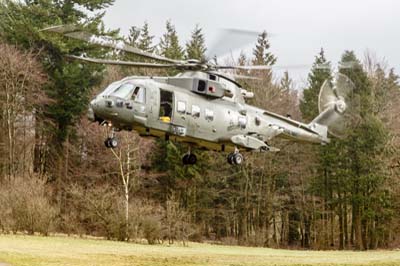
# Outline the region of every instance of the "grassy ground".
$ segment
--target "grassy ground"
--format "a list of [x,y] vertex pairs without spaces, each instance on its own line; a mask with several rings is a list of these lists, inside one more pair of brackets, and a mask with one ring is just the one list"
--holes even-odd
[[151,266],[172,265],[176,266],[187,265],[227,265],[232,266],[247,265],[251,266],[272,265],[325,265],[369,265],[400,266],[400,251],[371,251],[367,252],[335,251],[299,251],[256,248],[190,243],[189,247],[160,245],[153,246],[100,240],[59,237],[49,237],[0,235],[0,265],[27,265],[31,266],[40,265],[72,265],[76,266],[85,265],[111,265],[115,266],[130,265],[147,265]]

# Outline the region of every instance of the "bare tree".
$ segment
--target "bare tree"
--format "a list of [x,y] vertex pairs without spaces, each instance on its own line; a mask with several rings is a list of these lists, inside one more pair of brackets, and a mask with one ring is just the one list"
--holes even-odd
[[[0,56],[1,60],[0,69],[0,101],[2,107],[0,117],[1,128],[6,131],[1,134],[2,154],[2,158],[6,158],[6,162],[2,162],[8,168],[2,167],[2,175],[8,176],[8,178],[15,177],[17,173],[25,175],[32,166],[33,162],[34,127],[35,121],[35,117],[38,111],[37,105],[47,100],[41,88],[46,80],[40,64],[36,60],[37,55],[32,52],[21,52],[15,47],[0,43]],[[23,144],[17,146],[16,143]]]
[[125,202],[125,220],[126,236],[128,241],[129,235],[129,196],[130,190],[134,187],[136,182],[135,177],[137,177],[138,169],[139,166],[137,161],[139,148],[138,149],[136,138],[131,135],[130,136],[126,134],[120,134],[125,145],[120,145],[120,148],[116,149],[110,149],[118,163],[119,167],[119,174],[121,178],[122,183]]

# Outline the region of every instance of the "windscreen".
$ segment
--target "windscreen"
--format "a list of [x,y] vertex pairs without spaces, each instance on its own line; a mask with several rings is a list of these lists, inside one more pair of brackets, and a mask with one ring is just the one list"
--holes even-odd
[[134,87],[134,85],[130,83],[125,83],[118,87],[111,95],[116,97],[123,98],[127,98],[129,94],[133,91]]

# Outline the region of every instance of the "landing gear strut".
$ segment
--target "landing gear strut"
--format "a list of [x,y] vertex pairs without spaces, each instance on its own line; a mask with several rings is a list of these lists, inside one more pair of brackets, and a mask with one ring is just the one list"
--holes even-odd
[[243,156],[236,147],[235,150],[235,152],[229,154],[227,158],[228,163],[232,165],[238,165],[242,164],[243,160],[244,160]]
[[118,145],[118,141],[116,137],[115,136],[115,129],[113,128],[112,127],[111,134],[104,142],[106,147],[109,148],[116,148]]
[[184,155],[182,159],[182,163],[185,165],[192,165],[196,164],[197,160],[197,158],[195,154],[191,153],[191,150],[190,147],[188,153]]

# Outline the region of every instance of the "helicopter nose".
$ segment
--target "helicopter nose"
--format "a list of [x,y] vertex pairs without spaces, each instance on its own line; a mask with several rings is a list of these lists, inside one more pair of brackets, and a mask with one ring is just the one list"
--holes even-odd
[[89,104],[87,116],[90,121],[95,122],[96,120],[95,112],[96,108],[97,104],[98,106],[97,101],[95,97]]

